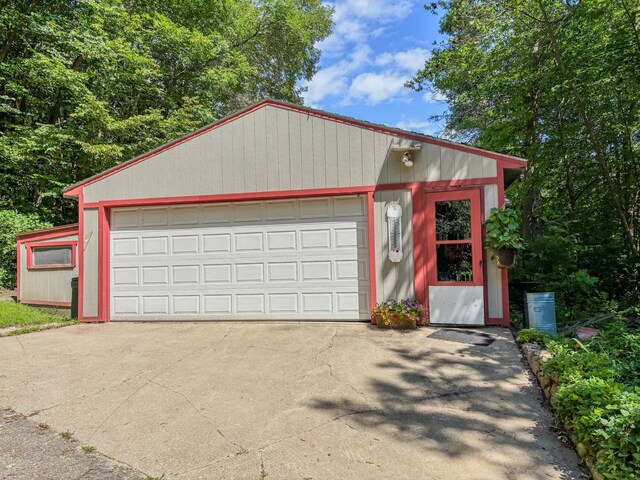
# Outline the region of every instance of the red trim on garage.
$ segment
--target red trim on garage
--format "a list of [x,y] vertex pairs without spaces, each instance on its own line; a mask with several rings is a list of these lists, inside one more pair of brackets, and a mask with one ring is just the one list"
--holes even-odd
[[[77,240],[66,240],[68,241],[45,242],[25,242],[27,250],[27,269],[32,270],[70,269],[75,268],[77,261]],[[33,257],[33,248],[50,247],[63,247],[70,246],[72,250],[71,259],[72,257],[71,264],[50,265],[44,266],[38,266],[34,264]]]
[[110,209],[102,207],[98,210],[98,233],[99,237],[98,252],[99,257],[98,270],[98,290],[99,294],[98,309],[98,319],[104,321],[110,321],[110,222],[109,217],[110,213]]
[[78,253],[78,260],[79,264],[78,269],[78,319],[85,322],[83,311],[84,287],[84,252],[85,248],[84,231],[84,217],[85,213],[84,204],[84,193],[82,189],[78,193],[79,212],[78,233],[78,239],[80,247]]
[[[374,192],[368,192],[368,228],[369,266],[370,288],[370,309],[373,310],[377,303],[377,286],[376,263],[375,234],[375,211]],[[375,324],[373,317],[371,322]]]
[[19,233],[15,236],[21,241],[26,242],[46,240],[52,238],[57,238],[70,235],[77,234],[78,230],[78,224],[70,224],[44,229]]
[[109,200],[83,204],[85,208],[98,208],[102,207],[115,208],[153,206],[168,206],[182,204],[197,204],[221,202],[270,200],[300,198],[319,197],[363,194],[376,191],[395,190],[411,190],[417,188],[445,189],[452,187],[478,186],[497,183],[497,178],[485,178],[461,180],[433,181],[361,186],[313,189],[240,193],[187,196],[164,197],[118,200]]
[[55,301],[50,301],[30,300],[21,300],[20,304],[31,305],[45,306],[71,308],[71,302]]
[[21,286],[21,251],[22,241],[18,240],[16,246],[17,271],[16,272],[16,282],[17,298],[20,302],[21,292],[20,293]]
[[86,186],[101,180],[165,151],[222,126],[266,106],[271,106],[284,109],[319,118],[353,126],[376,132],[431,144],[479,155],[501,161],[508,162],[509,165],[525,167],[527,162],[519,158],[484,150],[470,146],[447,141],[411,132],[405,131],[341,116],[271,99],[267,99],[213,123],[185,136],[168,143],[95,176],[87,179],[70,187],[64,192],[64,196],[74,196],[78,194],[80,187]]
[[376,188],[368,185],[363,187],[351,187],[331,188],[300,190],[292,190],[269,192],[258,192],[235,194],[222,194],[191,196],[165,197],[138,199],[101,201],[95,203],[85,204],[85,208],[99,208],[103,207],[112,208],[137,207],[150,206],[167,206],[183,204],[198,204],[224,202],[269,200],[316,197],[352,195],[365,194]]
[[424,222],[423,194],[420,188],[412,188],[412,216],[414,260],[414,284],[416,299],[423,304],[428,306],[428,297],[425,270],[426,266],[425,262],[426,256],[426,234]]

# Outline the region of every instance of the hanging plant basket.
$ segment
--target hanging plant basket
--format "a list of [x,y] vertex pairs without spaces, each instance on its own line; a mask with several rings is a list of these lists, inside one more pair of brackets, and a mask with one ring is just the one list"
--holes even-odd
[[516,258],[517,254],[517,250],[512,248],[504,248],[493,251],[493,257],[496,261],[498,268],[503,269],[513,269],[515,266]]

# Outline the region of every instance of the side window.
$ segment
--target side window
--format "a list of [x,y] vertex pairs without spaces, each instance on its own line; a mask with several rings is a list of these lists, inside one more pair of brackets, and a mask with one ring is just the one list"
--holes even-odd
[[63,245],[61,246],[34,246],[31,250],[31,256],[30,268],[54,268],[75,267],[75,262],[73,256],[73,245]]

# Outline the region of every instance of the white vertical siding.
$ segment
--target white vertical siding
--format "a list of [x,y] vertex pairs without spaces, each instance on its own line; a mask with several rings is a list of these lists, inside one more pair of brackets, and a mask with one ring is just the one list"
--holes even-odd
[[[486,281],[488,298],[488,309],[489,317],[494,318],[503,318],[502,305],[502,277],[501,270],[496,266],[495,261],[491,260],[491,253],[487,251],[487,277]],[[497,185],[486,185],[484,188],[484,200],[485,218],[488,218],[491,208],[498,208],[498,192]]]
[[84,264],[83,301],[83,317],[93,317],[98,315],[98,298],[99,294],[98,287],[98,209],[86,209],[84,215],[84,238],[79,244],[78,248],[84,248]]

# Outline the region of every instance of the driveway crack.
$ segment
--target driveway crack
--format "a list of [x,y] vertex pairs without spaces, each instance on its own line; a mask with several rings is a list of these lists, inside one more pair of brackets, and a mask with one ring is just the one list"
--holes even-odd
[[268,443],[261,446],[257,448],[257,451],[261,452],[267,448],[278,444],[295,437],[309,433],[325,426],[335,421],[340,421],[341,419],[355,415],[370,413],[379,411],[379,409],[373,408],[368,409],[364,409],[346,413],[333,417],[315,426],[305,430],[298,432],[292,434],[277,440]]
[[355,388],[352,384],[341,379],[336,376],[333,371],[333,366],[329,363],[325,363],[329,370],[329,373],[332,378],[338,382],[350,388],[357,394],[362,397],[362,399],[366,402],[369,407],[374,408],[374,407],[363,392]]

